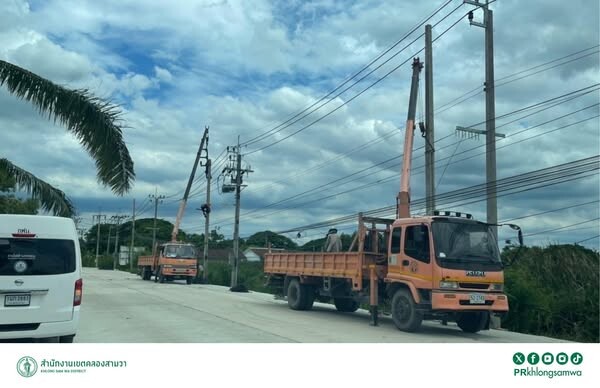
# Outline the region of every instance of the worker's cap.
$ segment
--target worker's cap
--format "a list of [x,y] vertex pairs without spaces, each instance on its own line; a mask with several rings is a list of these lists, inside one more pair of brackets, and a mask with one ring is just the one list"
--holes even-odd
[[330,230],[329,228],[328,234],[337,233],[337,229],[335,228],[331,228]]

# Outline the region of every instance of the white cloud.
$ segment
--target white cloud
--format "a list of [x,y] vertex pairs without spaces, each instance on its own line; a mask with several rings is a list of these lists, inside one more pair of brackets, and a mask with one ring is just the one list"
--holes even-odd
[[[157,186],[164,195],[183,191],[205,125],[210,125],[210,155],[215,158],[226,146],[236,144],[238,134],[244,142],[276,126],[311,104],[399,38],[435,7],[428,2],[398,5],[387,2],[336,2],[202,1],[149,2],[138,0],[96,2],[53,0],[29,6],[24,0],[0,5],[0,57],[71,87],[84,87],[122,104],[129,128],[123,133],[136,164],[137,181],[131,197],[145,197]],[[333,188],[325,184],[401,154],[411,71],[408,64],[337,112],[278,145],[245,157],[255,171],[247,180],[242,213],[317,187],[326,189],[286,203],[291,209],[263,218],[244,218],[242,235],[258,229],[279,229],[392,204],[399,185],[396,179],[372,189],[356,191],[306,205],[302,203],[373,182],[399,172],[396,160],[337,183]],[[598,12],[580,13],[571,4],[495,2],[496,77],[500,77],[598,43]],[[67,190],[73,198],[98,198],[98,203],[112,198],[108,190],[97,186],[93,162],[66,131],[40,117],[29,107],[0,89],[0,139],[3,155]],[[498,150],[498,177],[504,177],[598,153],[598,120],[517,144],[526,137],[599,113],[596,108],[505,140],[497,144],[515,144]],[[483,82],[483,30],[469,27],[464,21],[435,43],[434,60],[435,103],[438,107]],[[598,82],[598,55],[497,88],[497,114],[502,114]],[[454,127],[483,121],[484,98],[480,95],[436,116],[436,138],[451,136],[436,144],[439,178],[450,156],[453,162],[482,151],[480,139],[460,142],[452,134]],[[343,103],[422,47],[420,40],[365,81],[335,99],[319,111],[265,140],[243,149],[248,152],[286,136]],[[439,188],[440,192],[483,182],[484,156],[479,156],[460,163],[449,164]],[[545,209],[572,202],[553,191],[539,191],[537,201],[525,196],[500,199],[500,218],[528,213],[546,198]],[[508,134],[570,112],[597,101],[597,92],[498,129]],[[214,220],[232,217],[231,197],[216,195]],[[372,145],[305,174],[298,174],[370,141]],[[414,199],[423,195],[423,174],[413,176]],[[434,37],[459,16],[459,11],[434,30]],[[480,203],[470,206],[481,219],[486,208]],[[582,194],[588,187],[575,180],[573,190]],[[416,150],[414,166],[423,164],[422,150]],[[199,226],[199,221],[184,220],[184,228]],[[415,149],[424,145],[417,132]],[[597,199],[598,191],[584,194]],[[399,127],[398,134],[382,139]],[[165,206],[163,216],[169,216],[170,209]],[[30,144],[31,138],[44,140]],[[568,214],[576,220],[581,214]]]

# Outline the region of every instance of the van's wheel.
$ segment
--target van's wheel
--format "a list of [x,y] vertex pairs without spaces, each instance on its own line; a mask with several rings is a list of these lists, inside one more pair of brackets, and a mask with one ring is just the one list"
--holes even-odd
[[487,322],[487,312],[465,312],[463,313],[458,313],[456,320],[457,324],[464,332],[471,333],[476,333],[484,328],[484,327]]
[[416,304],[409,290],[405,289],[398,289],[395,293],[392,299],[392,316],[394,323],[399,330],[410,332],[416,331],[420,328],[423,318],[423,314],[416,309]]
[[66,336],[60,336],[59,339],[59,343],[73,343],[73,342],[75,335],[68,335]]
[[306,309],[307,303],[307,296],[306,288],[301,285],[298,279],[292,279],[289,283],[287,291],[288,305],[291,309],[296,310],[302,310]]
[[337,310],[341,312],[355,312],[359,307],[359,303],[356,301],[350,298],[334,298],[334,304]]
[[191,277],[187,277],[186,279],[186,283],[187,285],[191,285],[193,281],[193,278]]

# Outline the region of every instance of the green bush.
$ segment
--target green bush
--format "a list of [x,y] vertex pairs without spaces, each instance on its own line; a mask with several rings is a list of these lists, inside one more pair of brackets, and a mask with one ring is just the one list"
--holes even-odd
[[86,254],[83,254],[82,257],[82,266],[85,267],[96,267],[96,260],[95,255],[89,254],[90,253]]
[[[265,292],[269,292],[268,288],[264,286],[265,281],[262,262],[241,262],[240,265],[238,275],[238,284],[244,284],[250,291]],[[208,269],[208,282],[211,284],[220,285],[229,287],[231,284],[231,267],[228,263],[222,262],[209,262]]]
[[[554,337],[583,342],[599,342],[599,306],[599,253],[577,245],[552,245],[545,248],[536,247],[524,248],[514,264],[505,269],[505,288],[509,299],[510,309],[503,326],[513,331]],[[514,249],[503,252],[504,260],[510,262],[515,253]]]
[[112,270],[113,268],[114,262],[114,258],[111,256],[109,256],[104,255],[99,257],[99,259],[98,268],[102,270]]

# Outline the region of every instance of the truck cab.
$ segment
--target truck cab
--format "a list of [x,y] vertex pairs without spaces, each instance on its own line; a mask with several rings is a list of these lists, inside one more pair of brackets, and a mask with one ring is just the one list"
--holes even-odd
[[423,319],[431,318],[454,319],[464,331],[475,332],[483,328],[490,313],[499,314],[508,312],[508,300],[503,291],[504,279],[503,268],[497,243],[491,225],[473,220],[469,215],[457,213],[453,215],[405,218],[395,220],[389,232],[387,273],[384,278],[389,293],[392,298],[392,310],[397,312],[393,317],[396,325],[407,330],[415,330]]
[[166,281],[178,279],[185,279],[188,285],[192,283],[198,272],[198,265],[196,249],[192,244],[177,242],[168,242],[157,247],[156,252],[154,256],[142,256],[138,258],[138,265],[141,276],[143,280],[150,280],[151,276],[155,275],[155,282],[159,282],[163,283]]

